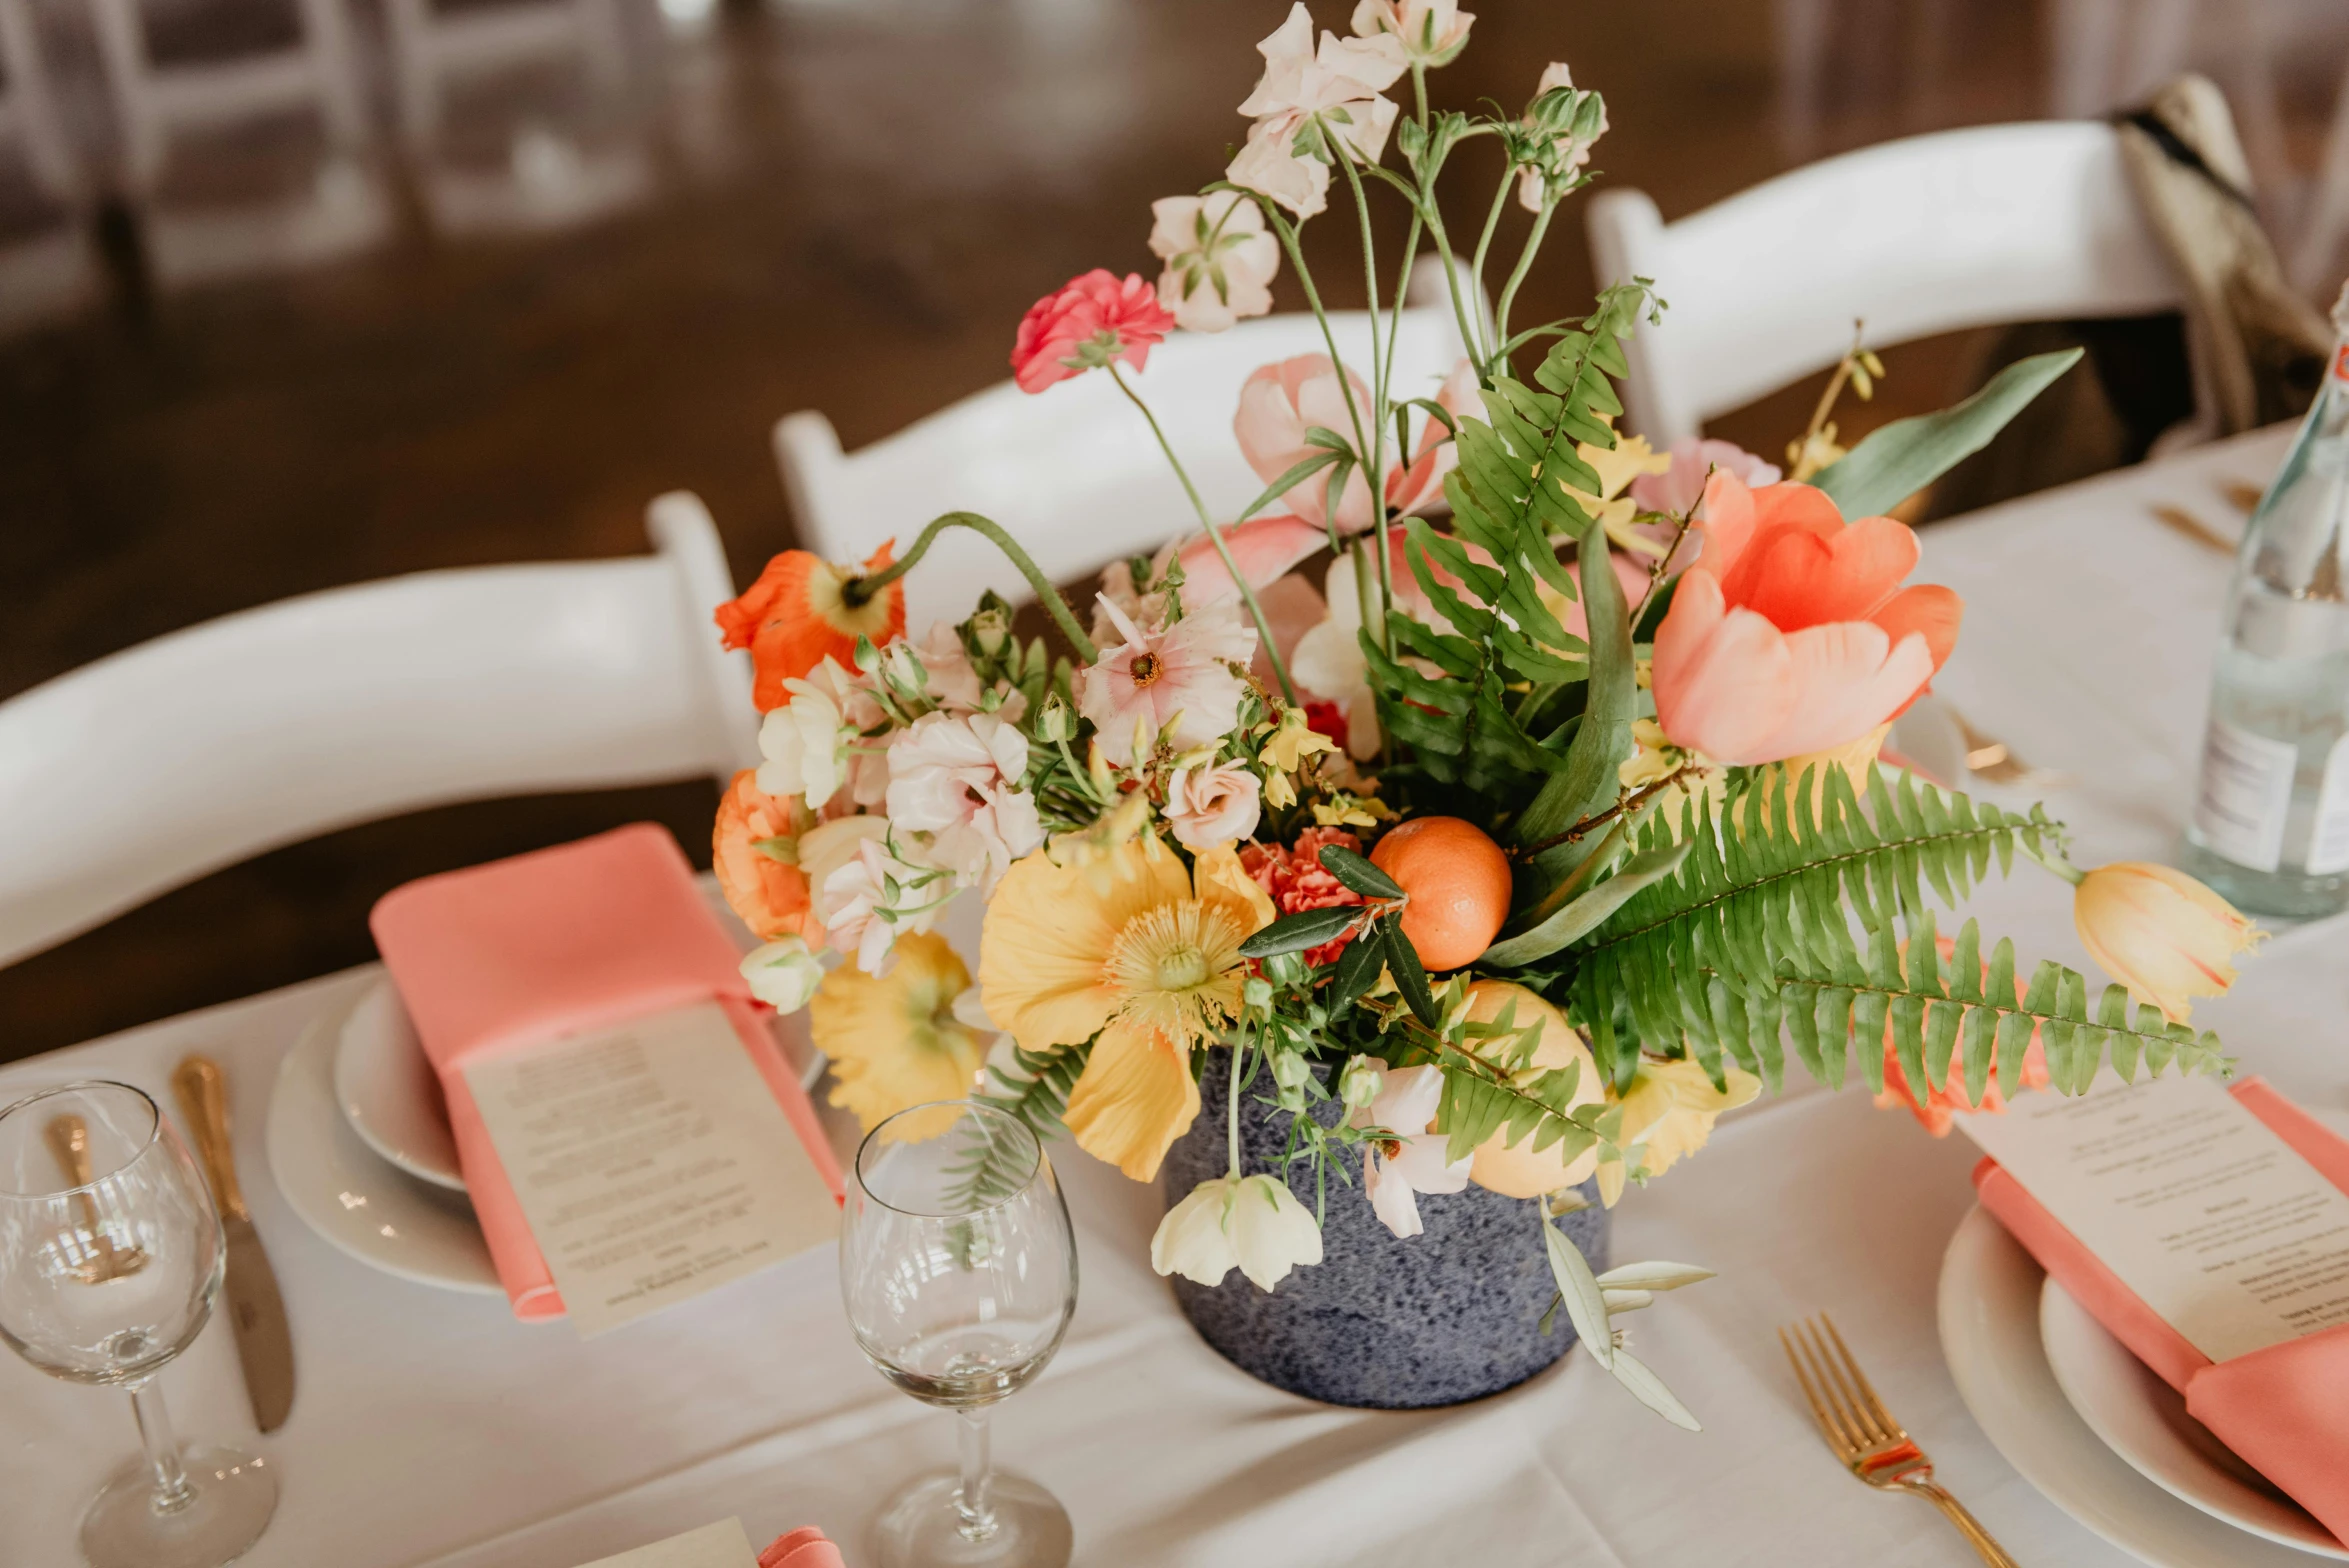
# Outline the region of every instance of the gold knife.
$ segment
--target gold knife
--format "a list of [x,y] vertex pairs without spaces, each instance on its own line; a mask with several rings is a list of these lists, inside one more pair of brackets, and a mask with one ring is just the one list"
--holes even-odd
[[193,1130],[224,1225],[227,1251],[224,1289],[247,1388],[259,1431],[272,1432],[285,1422],[294,1394],[294,1367],[290,1330],[277,1280],[261,1244],[237,1179],[229,1132],[224,1075],[215,1061],[191,1054],[174,1073],[173,1083],[182,1111]]

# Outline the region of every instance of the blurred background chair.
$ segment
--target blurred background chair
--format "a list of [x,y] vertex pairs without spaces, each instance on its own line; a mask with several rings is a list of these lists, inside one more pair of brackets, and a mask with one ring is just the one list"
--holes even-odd
[[1595,269],[1602,281],[1648,276],[1669,305],[1660,326],[1642,325],[1628,343],[1627,423],[1659,445],[1702,433],[1706,420],[1834,363],[1852,346],[1856,317],[1875,347],[1957,329],[2003,323],[2146,315],[2180,307],[2183,290],[2129,190],[2116,131],[2104,124],[2049,122],[1956,130],[1881,144],[1790,172],[1667,225],[1650,197],[1628,188],[1596,193],[1586,216]]
[[29,234],[0,244],[0,330],[65,315],[93,304],[103,293],[102,271],[86,235],[85,220],[90,191],[84,170],[61,113],[41,37],[38,16],[30,0],[0,0],[0,154],[21,161],[33,187],[52,206],[52,220]]
[[[369,139],[368,114],[344,0],[297,0],[295,39],[283,46],[216,58],[169,62],[156,59],[142,0],[89,0],[121,147],[123,191],[143,211],[146,251],[159,281],[168,286],[301,266],[350,254],[382,241],[390,231],[393,212],[380,180],[361,158]],[[325,136],[326,155],[289,196],[187,205],[167,200],[163,184],[179,141],[199,135],[226,136],[257,123],[305,112],[314,117]]]
[[628,559],[432,571],[303,596],[216,620],[126,650],[0,703],[0,965],[42,949],[208,871],[325,831],[439,803],[705,776],[722,781],[757,760],[748,655],[722,652],[710,612],[735,592],[709,512],[691,493],[673,492],[651,503],[647,525],[657,553]]
[[[824,413],[803,410],[773,427],[775,453],[804,545],[830,560],[861,561],[892,537],[902,552],[931,518],[950,510],[975,510],[1013,531],[1050,579],[1065,583],[1198,528],[1197,518],[1144,420],[1107,376],[1087,375],[1033,396],[1006,380],[849,455]],[[1227,522],[1266,488],[1239,451],[1231,426],[1241,383],[1257,366],[1328,349],[1312,316],[1298,312],[1246,321],[1218,334],[1177,333],[1152,350],[1144,373],[1124,372],[1151,407],[1213,516]],[[934,543],[923,570],[908,575],[908,626],[918,633],[939,616],[962,616],[979,589],[993,589],[1016,603],[1030,596],[1027,584],[994,546],[968,530],[951,530]],[[1397,330],[1393,382],[1405,395],[1432,395],[1465,352],[1439,263],[1423,256],[1412,278]],[[1349,368],[1362,372],[1370,347],[1368,315],[1347,311],[1334,316],[1339,346]]]

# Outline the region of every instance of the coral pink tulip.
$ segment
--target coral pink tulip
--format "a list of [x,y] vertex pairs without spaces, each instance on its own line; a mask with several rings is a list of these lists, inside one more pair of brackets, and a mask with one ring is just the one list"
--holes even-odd
[[1706,492],[1700,562],[1683,574],[1656,640],[1653,672],[1658,721],[1675,744],[1728,764],[1756,765],[1841,746],[1889,721],[1925,690],[1955,643],[1963,602],[1945,586],[1900,586],[1918,559],[1918,542],[1908,526],[1883,516],[1846,523],[1826,493],[1796,482],[1750,489],[1733,474],[1716,471]]

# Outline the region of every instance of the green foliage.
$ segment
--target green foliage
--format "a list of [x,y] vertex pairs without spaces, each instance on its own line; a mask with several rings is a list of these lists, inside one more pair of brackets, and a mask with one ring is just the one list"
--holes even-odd
[[[1534,373],[1534,387],[1500,376],[1482,396],[1486,418],[1458,422],[1458,466],[1445,478],[1454,534],[1441,536],[1416,519],[1406,524],[1406,556],[1416,581],[1451,627],[1442,633],[1399,614],[1388,618],[1394,657],[1366,632],[1361,636],[1387,732],[1411,746],[1418,765],[1441,782],[1462,784],[1510,807],[1534,795],[1542,820],[1558,819],[1534,838],[1571,825],[1612,798],[1615,768],[1629,751],[1633,693],[1626,606],[1610,572],[1592,572],[1590,588],[1581,591],[1557,555],[1563,541],[1600,559],[1605,540],[1573,493],[1598,494],[1599,478],[1576,453],[1578,442],[1611,449],[1616,441],[1608,420],[1622,411],[1609,380],[1627,373],[1619,340],[1652,298],[1644,284],[1608,288],[1580,330],[1563,332]],[[1580,724],[1544,735],[1527,731],[1514,696],[1521,689],[1547,690],[1588,679],[1594,684]],[[1583,596],[1598,649],[1566,631],[1538,591],[1543,583],[1568,600]],[[1404,660],[1426,660],[1441,673],[1431,678]]]
[[1471,1052],[1446,1043],[1434,1055],[1444,1081],[1435,1125],[1447,1134],[1447,1159],[1457,1161],[1499,1132],[1512,1147],[1530,1141],[1536,1152],[1564,1144],[1559,1158],[1570,1161],[1611,1133],[1620,1120],[1620,1108],[1596,1101],[1578,1107],[1572,1104],[1580,1085],[1581,1064],[1576,1061],[1563,1068],[1511,1072],[1485,1052]]
[[1438,1024],[1440,1016],[1426,972],[1414,945],[1402,930],[1400,911],[1390,911],[1377,919],[1376,929],[1384,948],[1387,969],[1413,1015],[1423,1024],[1431,1028]]
[[[2058,1088],[2083,1089],[2107,1050],[2120,1070],[2215,1067],[2223,1060],[2215,1037],[2165,1022],[2150,1008],[2129,1017],[2124,991],[2110,987],[2093,1019],[2079,974],[2044,963],[2018,1002],[2011,944],[1997,944],[1984,977],[1978,929],[1968,920],[1944,973],[1925,887],[1954,907],[1995,862],[2006,867],[2018,848],[2037,857],[2061,835],[2035,806],[2028,817],[1871,771],[1866,813],[1839,768],[1788,787],[1765,781],[1722,810],[1690,808],[1679,836],[1693,847],[1676,874],[1637,893],[1579,949],[1570,994],[1602,1067],[1619,1089],[1629,1084],[1640,1050],[1695,1056],[1720,1083],[1724,1054],[1777,1089],[1782,1077],[1782,1030],[1813,1077],[1839,1088],[1854,1049],[1869,1087],[1881,1089],[1887,1024],[1913,1092],[1944,1081],[1959,1046],[1968,1083],[1978,1091],[1995,1056],[2009,1090],[2036,1025]],[[1661,824],[1649,824],[1642,848],[1664,843]]]
[[1010,1065],[991,1060],[987,1070],[993,1086],[981,1089],[974,1098],[1020,1118],[1043,1139],[1059,1133],[1068,1096],[1090,1055],[1090,1042],[1038,1051],[1013,1046]]
[[1367,898],[1401,899],[1406,896],[1402,887],[1365,857],[1341,845],[1331,844],[1323,847],[1318,854],[1319,863],[1347,888]]
[[1875,431],[1838,462],[1816,474],[1810,482],[1831,496],[1847,518],[1880,515],[1932,482],[1964,458],[1981,449],[2032,400],[2080,359],[2084,350],[2074,348],[2027,357],[2008,366],[1985,387],[1961,403],[1935,413],[1895,421]]
[[1590,933],[1640,890],[1672,874],[1689,852],[1688,842],[1654,844],[1638,852],[1614,874],[1522,931],[1506,935],[1487,949],[1478,962],[1485,967],[1514,967],[1547,957]]
[[1264,958],[1302,951],[1334,939],[1364,917],[1365,911],[1361,905],[1343,905],[1309,910],[1282,917],[1254,933],[1239,946],[1241,957]]

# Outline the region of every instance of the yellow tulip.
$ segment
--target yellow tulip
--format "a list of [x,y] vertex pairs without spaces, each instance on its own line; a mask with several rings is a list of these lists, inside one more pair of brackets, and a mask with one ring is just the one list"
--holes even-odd
[[2190,1020],[2193,996],[2223,996],[2238,975],[2231,960],[2268,935],[2215,893],[2185,873],[2159,864],[2123,861],[2085,873],[2075,889],[2074,917],[2078,933],[2095,961],[2139,1001],[2156,1005],[2172,1023]]
[[1705,1146],[1719,1113],[1750,1103],[1760,1092],[1760,1080],[1730,1062],[1723,1062],[1726,1089],[1716,1089],[1701,1063],[1690,1059],[1666,1061],[1643,1059],[1621,1101],[1623,1116],[1616,1143],[1635,1164],[1613,1159],[1597,1167],[1602,1202],[1612,1208],[1630,1176],[1653,1177]]

